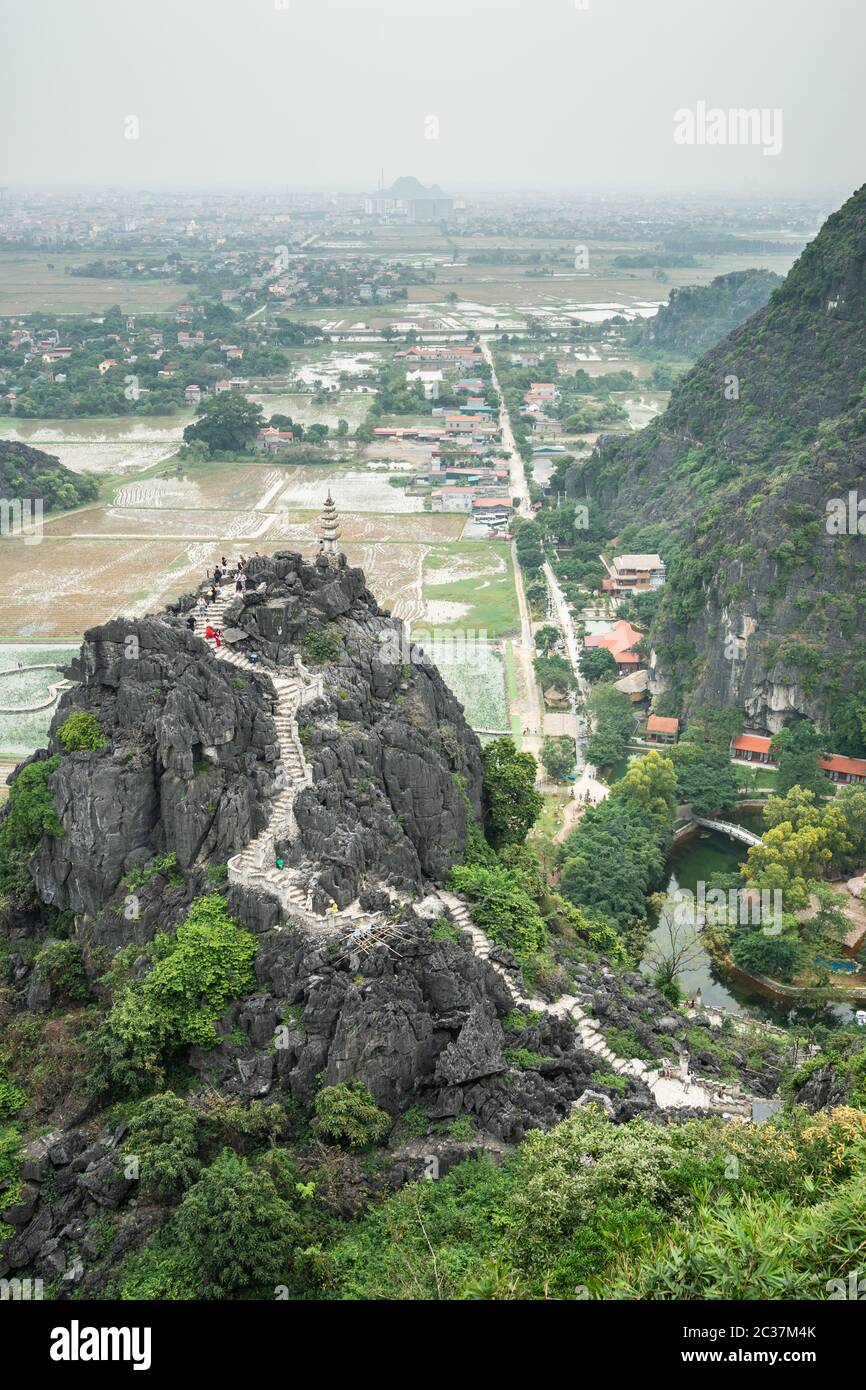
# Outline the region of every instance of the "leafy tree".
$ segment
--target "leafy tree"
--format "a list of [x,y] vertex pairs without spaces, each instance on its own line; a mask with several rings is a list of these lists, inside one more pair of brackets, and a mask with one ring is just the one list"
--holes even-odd
[[820,761],[823,751],[823,739],[811,720],[801,719],[785,726],[772,740],[772,753],[778,759],[777,790],[783,794],[795,785],[813,791],[819,798],[828,796],[830,789],[827,778],[820,766]]
[[513,843],[522,843],[543,807],[543,796],[535,790],[536,762],[531,753],[518,752],[511,738],[498,738],[487,744],[482,752],[484,774],[483,795],[487,833],[494,848]]
[[558,628],[552,625],[544,625],[537,630],[534,638],[536,649],[541,655],[546,655],[553,651],[559,642],[561,635]]
[[627,743],[634,729],[634,716],[631,701],[627,695],[605,682],[598,682],[587,700],[587,707],[592,718],[594,730],[588,741],[587,752],[589,759],[598,766],[608,766],[618,761],[624,756]]
[[145,1098],[131,1120],[124,1146],[125,1157],[138,1159],[141,1191],[149,1199],[168,1201],[187,1189],[198,1177],[201,1167],[198,1155],[198,1122],[194,1111],[178,1096],[171,1092],[164,1092]]
[[322,1088],[315,1097],[313,1127],[317,1133],[328,1139],[352,1149],[365,1149],[386,1139],[392,1126],[391,1117],[379,1108],[367,1087],[358,1079]]
[[615,784],[608,799],[589,809],[559,849],[561,869],[560,890],[565,898],[582,909],[596,908],[626,933],[646,920],[648,895],[662,884],[672,838],[676,789],[675,772],[670,761],[654,750],[644,758],[633,760],[626,775]]
[[737,803],[739,781],[738,770],[731,764],[727,747],[712,743],[700,744],[681,742],[665,751],[676,771],[679,801],[691,804],[696,815],[707,816],[730,809]]
[[579,658],[579,666],[582,675],[590,682],[605,681],[613,681],[616,676],[617,665],[613,655],[606,647],[596,647],[592,648],[584,647]]
[[281,1195],[271,1174],[252,1167],[248,1161],[225,1148],[185,1194],[173,1223],[190,1265],[197,1271],[200,1297],[221,1299],[256,1293],[272,1297],[275,1286],[285,1284],[291,1272],[301,1224],[292,1204]]
[[792,979],[800,948],[797,939],[784,935],[774,936],[751,930],[737,932],[731,943],[731,953],[735,963],[743,969],[751,972],[768,976],[787,982]]
[[518,870],[499,865],[494,867],[461,865],[453,867],[450,880],[453,890],[463,895],[473,904],[473,919],[493,942],[512,951],[523,969],[532,969],[547,946],[547,931],[538,907]]
[[185,428],[183,437],[187,444],[199,439],[207,445],[211,453],[222,452],[243,452],[251,442],[265,422],[261,405],[248,400],[241,392],[226,391],[202,401],[197,411],[198,419]]
[[147,949],[155,964],[143,981],[125,984],[91,1045],[98,1068],[92,1082],[99,1090],[114,1087],[140,1094],[161,1083],[166,1062],[183,1046],[214,1047],[219,1040],[214,1025],[230,1000],[250,991],[256,982],[251,965],[257,949],[255,938],[228,916],[225,900],[217,893],[196,899],[174,935],[158,933]]
[[89,992],[82,961],[81,947],[78,942],[67,940],[51,940],[46,942],[39,954],[36,963],[37,973],[50,984],[53,991],[71,1000],[78,1000],[86,998]]
[[569,774],[574,771],[575,763],[575,754],[574,745],[571,739],[567,737],[546,737],[543,741],[541,753],[541,760],[546,772],[553,781],[564,782]]

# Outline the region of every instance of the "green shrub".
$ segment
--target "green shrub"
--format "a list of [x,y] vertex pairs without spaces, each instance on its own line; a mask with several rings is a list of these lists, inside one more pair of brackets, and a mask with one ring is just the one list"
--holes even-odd
[[314,1103],[313,1129],[325,1138],[353,1149],[363,1149],[385,1141],[392,1125],[391,1117],[378,1108],[368,1089],[357,1079],[321,1089],[317,1094]]
[[27,1099],[26,1092],[11,1080],[4,1071],[0,1070],[0,1120],[8,1120],[18,1112],[24,1105]]
[[44,945],[36,960],[37,971],[50,985],[53,991],[69,1000],[78,1000],[86,998],[88,994],[88,986],[82,962],[81,948],[77,942],[68,940],[50,940]]
[[181,1098],[170,1092],[164,1092],[145,1099],[131,1121],[124,1145],[124,1154],[127,1159],[134,1157],[138,1160],[138,1172],[142,1193],[149,1199],[168,1200],[187,1189],[197,1179],[201,1166],[198,1158],[197,1117]]
[[294,1208],[279,1193],[271,1174],[252,1168],[248,1161],[225,1149],[184,1196],[175,1219],[175,1228],[189,1266],[198,1270],[199,1296],[222,1299],[255,1292],[272,1297],[274,1288],[289,1281],[300,1223]]
[[302,643],[304,651],[312,660],[318,663],[323,663],[337,660],[341,651],[341,642],[339,634],[336,630],[328,628],[309,628],[304,633]]
[[523,1070],[535,1069],[545,1063],[552,1061],[551,1057],[538,1054],[524,1048],[513,1048],[504,1050],[504,1055],[511,1065]]
[[450,884],[454,891],[464,895],[472,904],[472,916],[476,924],[496,944],[511,950],[522,967],[532,967],[547,948],[547,930],[537,905],[527,890],[518,871],[505,868],[461,865],[452,870]]
[[92,1045],[97,1068],[91,1082],[98,1090],[116,1087],[140,1095],[163,1081],[165,1065],[182,1046],[195,1045],[208,1049],[219,1042],[214,1025],[232,999],[251,991],[255,982],[252,964],[257,948],[255,938],[228,916],[225,900],[216,893],[196,899],[174,935],[159,933],[147,949],[156,963],[142,982],[133,981],[123,986]]
[[108,741],[104,734],[99,719],[93,714],[83,711],[77,711],[70,714],[57,730],[57,737],[67,753],[75,751],[96,751],[106,746]]

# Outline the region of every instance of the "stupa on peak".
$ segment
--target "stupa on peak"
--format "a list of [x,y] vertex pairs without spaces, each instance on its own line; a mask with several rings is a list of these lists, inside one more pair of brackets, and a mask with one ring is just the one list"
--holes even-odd
[[331,558],[337,559],[339,551],[339,542],[342,534],[337,510],[329,490],[320,521],[319,536],[319,553]]

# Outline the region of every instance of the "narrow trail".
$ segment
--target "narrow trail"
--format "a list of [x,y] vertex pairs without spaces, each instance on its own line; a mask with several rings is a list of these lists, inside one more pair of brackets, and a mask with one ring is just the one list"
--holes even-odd
[[522,1006],[536,1013],[547,1013],[557,1018],[568,1017],[575,1023],[582,1048],[597,1055],[613,1073],[643,1079],[661,1109],[705,1109],[730,1117],[751,1118],[752,1101],[761,1098],[748,1096],[737,1088],[693,1079],[688,1072],[687,1065],[675,1068],[664,1064],[659,1068],[637,1058],[623,1059],[612,1051],[598,1025],[586,1013],[575,996],[563,995],[553,1004],[521,993],[512,975],[490,957],[493,946],[483,931],[473,923],[469,907],[461,898],[445,890],[439,890],[438,897],[448,908],[457,926],[469,935],[475,956],[489,964],[504,981],[516,1006]]
[[[312,771],[305,759],[296,718],[299,705],[323,693],[322,676],[310,677],[299,661],[293,674],[282,675],[262,670],[241,653],[234,651],[224,643],[218,647],[208,645],[217,659],[241,670],[266,675],[273,685],[276,695],[274,718],[280,753],[277,775],[278,794],[272,803],[269,820],[262,832],[228,863],[230,882],[257,889],[278,900],[287,912],[307,911],[308,893],[300,875],[295,869],[276,867],[276,840],[293,840],[298,832],[293,803],[299,792],[312,784]],[[220,593],[215,601],[207,605],[203,615],[196,612],[196,635],[204,638],[207,626],[222,630],[226,610],[235,600],[235,592]]]

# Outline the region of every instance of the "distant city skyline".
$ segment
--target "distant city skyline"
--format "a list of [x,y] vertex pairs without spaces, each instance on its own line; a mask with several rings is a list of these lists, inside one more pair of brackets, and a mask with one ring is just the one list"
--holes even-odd
[[67,0],[34,7],[30,0],[4,0],[0,37],[7,60],[0,96],[0,184],[11,188],[278,189],[374,191],[384,167],[386,184],[408,174],[458,197],[473,192],[721,194],[748,198],[822,193],[841,197],[864,182],[861,133],[866,126],[866,88],[860,78],[866,23],[862,0],[789,0],[776,4],[748,0],[594,0],[442,0],[428,10],[393,0],[154,0]]

